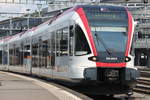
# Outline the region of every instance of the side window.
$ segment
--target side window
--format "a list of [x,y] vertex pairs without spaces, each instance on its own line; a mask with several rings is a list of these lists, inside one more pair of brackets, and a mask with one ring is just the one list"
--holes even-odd
[[56,56],[63,56],[68,55],[68,32],[69,34],[68,29],[67,27],[62,29],[61,29],[56,32]]
[[59,30],[57,31],[56,32],[56,56],[60,56],[60,42],[62,31],[63,30]]
[[61,56],[66,55],[68,55],[68,27],[64,28],[63,28],[61,35],[60,42],[60,54]]
[[74,28],[72,24],[69,28],[69,55],[72,56],[73,56],[73,52],[74,42]]
[[0,50],[0,64],[2,64],[2,50]]
[[33,43],[32,46],[32,67],[38,67],[38,43]]
[[89,45],[85,36],[85,35],[80,27],[81,26],[76,25],[75,30],[75,55],[78,56],[90,54],[91,52]]
[[2,59],[4,65],[8,64],[8,54],[7,49],[7,45],[4,45],[3,47],[3,51],[2,55],[3,59],[2,57],[3,61]]

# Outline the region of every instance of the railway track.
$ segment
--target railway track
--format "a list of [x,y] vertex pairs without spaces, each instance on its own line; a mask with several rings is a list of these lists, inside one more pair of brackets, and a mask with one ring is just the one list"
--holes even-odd
[[150,94],[150,68],[139,67],[141,68],[139,68],[141,76],[138,80],[138,83],[134,89],[135,92],[146,94]]

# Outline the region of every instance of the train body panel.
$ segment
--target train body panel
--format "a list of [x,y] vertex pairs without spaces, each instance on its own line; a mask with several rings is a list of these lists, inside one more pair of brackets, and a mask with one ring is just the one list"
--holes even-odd
[[[130,50],[133,36],[134,28],[134,23],[133,19],[131,15],[126,8],[118,6],[108,6],[104,5],[98,6],[88,6],[76,6],[54,17],[48,21],[26,32],[18,34],[14,36],[5,39],[0,42],[0,54],[1,56],[0,61],[2,65],[1,70],[7,70],[14,71],[24,73],[33,74],[50,78],[54,79],[63,80],[68,82],[72,82],[78,84],[91,85],[95,84],[98,88],[114,88],[111,94],[122,93],[128,93],[135,85],[137,79],[139,75],[137,70],[134,66],[134,57],[130,54]],[[126,91],[120,90],[125,87]],[[109,95],[111,91],[105,93]],[[114,91],[116,87],[118,90]]]

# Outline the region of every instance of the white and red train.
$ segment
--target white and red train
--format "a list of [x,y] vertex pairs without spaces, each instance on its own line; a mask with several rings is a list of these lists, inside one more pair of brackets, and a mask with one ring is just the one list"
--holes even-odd
[[[92,92],[96,92],[100,94],[116,94],[129,93],[135,85],[139,74],[137,70],[134,66],[134,58],[131,54],[131,47],[134,28],[134,22],[132,16],[128,10],[124,7],[119,6],[101,5],[98,6],[94,5],[80,5],[71,8],[64,12],[58,15],[46,22],[32,29],[4,39],[0,43],[0,56],[1,70],[8,70],[17,72],[33,74],[59,80],[62,80],[69,83],[91,85],[94,87],[88,88]],[[102,92],[98,91],[102,89]]]

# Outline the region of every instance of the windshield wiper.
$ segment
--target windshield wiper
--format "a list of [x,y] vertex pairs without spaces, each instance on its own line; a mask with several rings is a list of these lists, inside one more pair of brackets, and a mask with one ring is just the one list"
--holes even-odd
[[108,54],[111,56],[112,53],[111,53],[109,49],[103,41],[97,34],[95,30],[95,36],[98,44],[100,47],[99,42],[100,42],[103,46],[107,53]]

